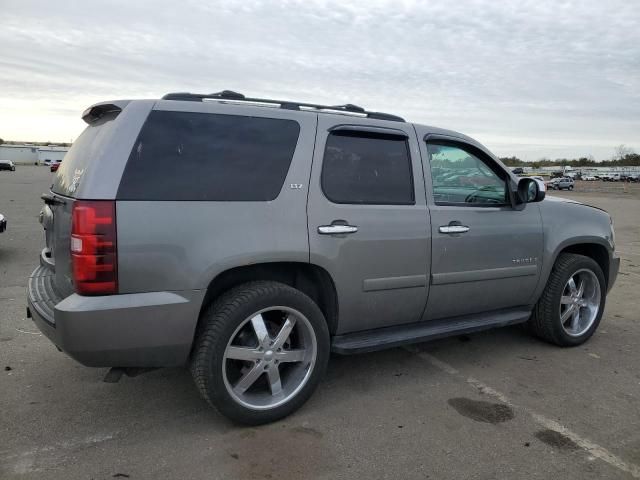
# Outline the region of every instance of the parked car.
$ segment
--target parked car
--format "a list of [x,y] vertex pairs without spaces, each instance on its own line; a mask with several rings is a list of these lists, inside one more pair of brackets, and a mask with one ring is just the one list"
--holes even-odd
[[619,173],[608,173],[610,174],[605,174],[601,177],[603,181],[616,182],[620,181],[621,177]]
[[0,214],[0,233],[4,232],[6,230],[7,226],[7,221],[4,215]]
[[633,174],[629,174],[627,177],[627,181],[630,182],[640,182],[640,173],[635,173]]
[[570,177],[562,177],[564,178],[557,179],[557,181],[552,182],[552,188],[555,190],[573,190],[575,184],[574,180]]
[[[280,419],[303,405],[320,382],[332,352],[348,355],[525,322],[538,337],[560,346],[578,346],[594,335],[619,267],[611,218],[606,212],[573,201],[548,197],[532,178],[518,178],[479,142],[459,133],[406,122],[396,115],[368,111],[354,105],[330,106],[252,98],[226,91],[215,94],[168,94],[159,100],[118,100],[93,105],[82,115],[88,126],[71,148],[44,199],[41,221],[45,230],[45,246],[28,283],[28,315],[53,343],[84,366],[111,367],[107,380],[152,367],[188,366],[205,401],[236,422],[259,424]],[[433,172],[450,172],[444,184]]]
[[58,169],[62,161],[63,160],[56,160],[55,162],[51,163],[50,170],[52,172],[56,172]]
[[512,173],[516,175],[524,175],[524,170],[522,167],[518,167],[513,169],[512,168]]
[[15,171],[16,168],[14,162],[10,160],[0,160],[0,170],[4,170]]
[[595,181],[598,179],[595,176],[591,175],[584,175],[583,177],[582,175],[582,180],[585,181]]
[[561,179],[559,178],[551,178],[551,179],[545,182],[547,189],[553,189],[553,186]]

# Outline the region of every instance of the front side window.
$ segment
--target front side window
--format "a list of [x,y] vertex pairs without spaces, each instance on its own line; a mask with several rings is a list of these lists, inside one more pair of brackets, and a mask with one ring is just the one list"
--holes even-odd
[[441,205],[453,204],[458,205],[503,205],[508,203],[508,195],[505,179],[490,167],[479,155],[455,145],[443,142],[439,143],[428,142],[427,147],[430,158],[430,166],[433,189],[434,200],[436,204]]
[[403,205],[414,204],[414,191],[407,139],[403,136],[354,131],[334,131],[329,134],[326,145],[321,176],[322,188],[327,198],[334,203],[349,204],[380,204]]

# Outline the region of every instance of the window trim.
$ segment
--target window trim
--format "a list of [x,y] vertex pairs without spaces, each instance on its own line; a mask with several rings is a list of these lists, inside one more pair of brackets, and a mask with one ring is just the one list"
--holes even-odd
[[[325,139],[324,150],[322,156],[322,167],[320,173],[320,188],[324,196],[330,203],[340,205],[358,205],[399,206],[416,206],[415,182],[413,168],[413,163],[409,141],[409,135],[403,131],[394,129],[380,128],[356,125],[336,125],[328,130]],[[411,202],[384,202],[386,203],[364,201],[360,202],[343,202],[332,199],[326,192],[324,181],[325,162],[328,140],[334,132],[347,132],[353,135],[343,135],[348,136],[359,137],[358,133],[366,135],[379,135],[380,137],[389,136],[397,137],[402,140],[406,148],[409,171],[411,194]]]
[[[447,136],[428,134],[424,136],[423,141],[425,142],[429,173],[431,181],[431,198],[435,205],[440,206],[447,206],[479,208],[501,208],[508,207],[513,208],[512,193],[510,178],[509,174],[502,168],[488,155],[478,147],[461,139]],[[432,156],[428,149],[429,144],[455,147],[475,156],[481,161],[494,173],[505,182],[506,190],[506,194],[509,200],[502,203],[478,203],[456,202],[448,202],[436,201],[433,183],[432,168]]]
[[350,124],[341,124],[332,126],[327,131],[331,133],[338,131],[349,132],[360,132],[372,134],[377,134],[389,136],[396,136],[408,139],[409,135],[402,130],[393,128],[373,126],[369,126]]

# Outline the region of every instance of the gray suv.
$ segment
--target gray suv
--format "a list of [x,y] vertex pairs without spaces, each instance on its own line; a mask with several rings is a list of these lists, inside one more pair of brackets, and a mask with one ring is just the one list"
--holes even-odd
[[562,190],[564,189],[569,190],[573,190],[575,185],[573,178],[569,177],[563,177],[554,181],[553,181],[551,185],[552,185],[552,189],[557,190]]
[[28,314],[55,346],[86,366],[111,368],[109,379],[155,367],[188,366],[205,401],[236,422],[259,424],[279,419],[299,408],[319,385],[331,352],[348,355],[525,322],[536,336],[560,346],[580,345],[595,332],[619,267],[611,218],[606,212],[575,202],[545,196],[534,179],[517,177],[477,141],[453,131],[405,122],[402,118],[349,105],[329,106],[246,97],[227,91],[209,95],[171,93],[159,100],[128,100],[99,103],[82,114],[88,126],[69,151],[44,199],[41,217],[47,242],[28,284]]

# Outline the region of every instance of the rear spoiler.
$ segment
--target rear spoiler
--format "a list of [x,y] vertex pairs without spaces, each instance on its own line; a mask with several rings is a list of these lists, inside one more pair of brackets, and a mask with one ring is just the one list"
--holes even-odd
[[91,106],[84,111],[82,115],[82,119],[88,124],[90,124],[96,121],[101,118],[108,113],[112,113],[119,114],[129,101],[120,101],[118,102],[111,102],[99,103]]

